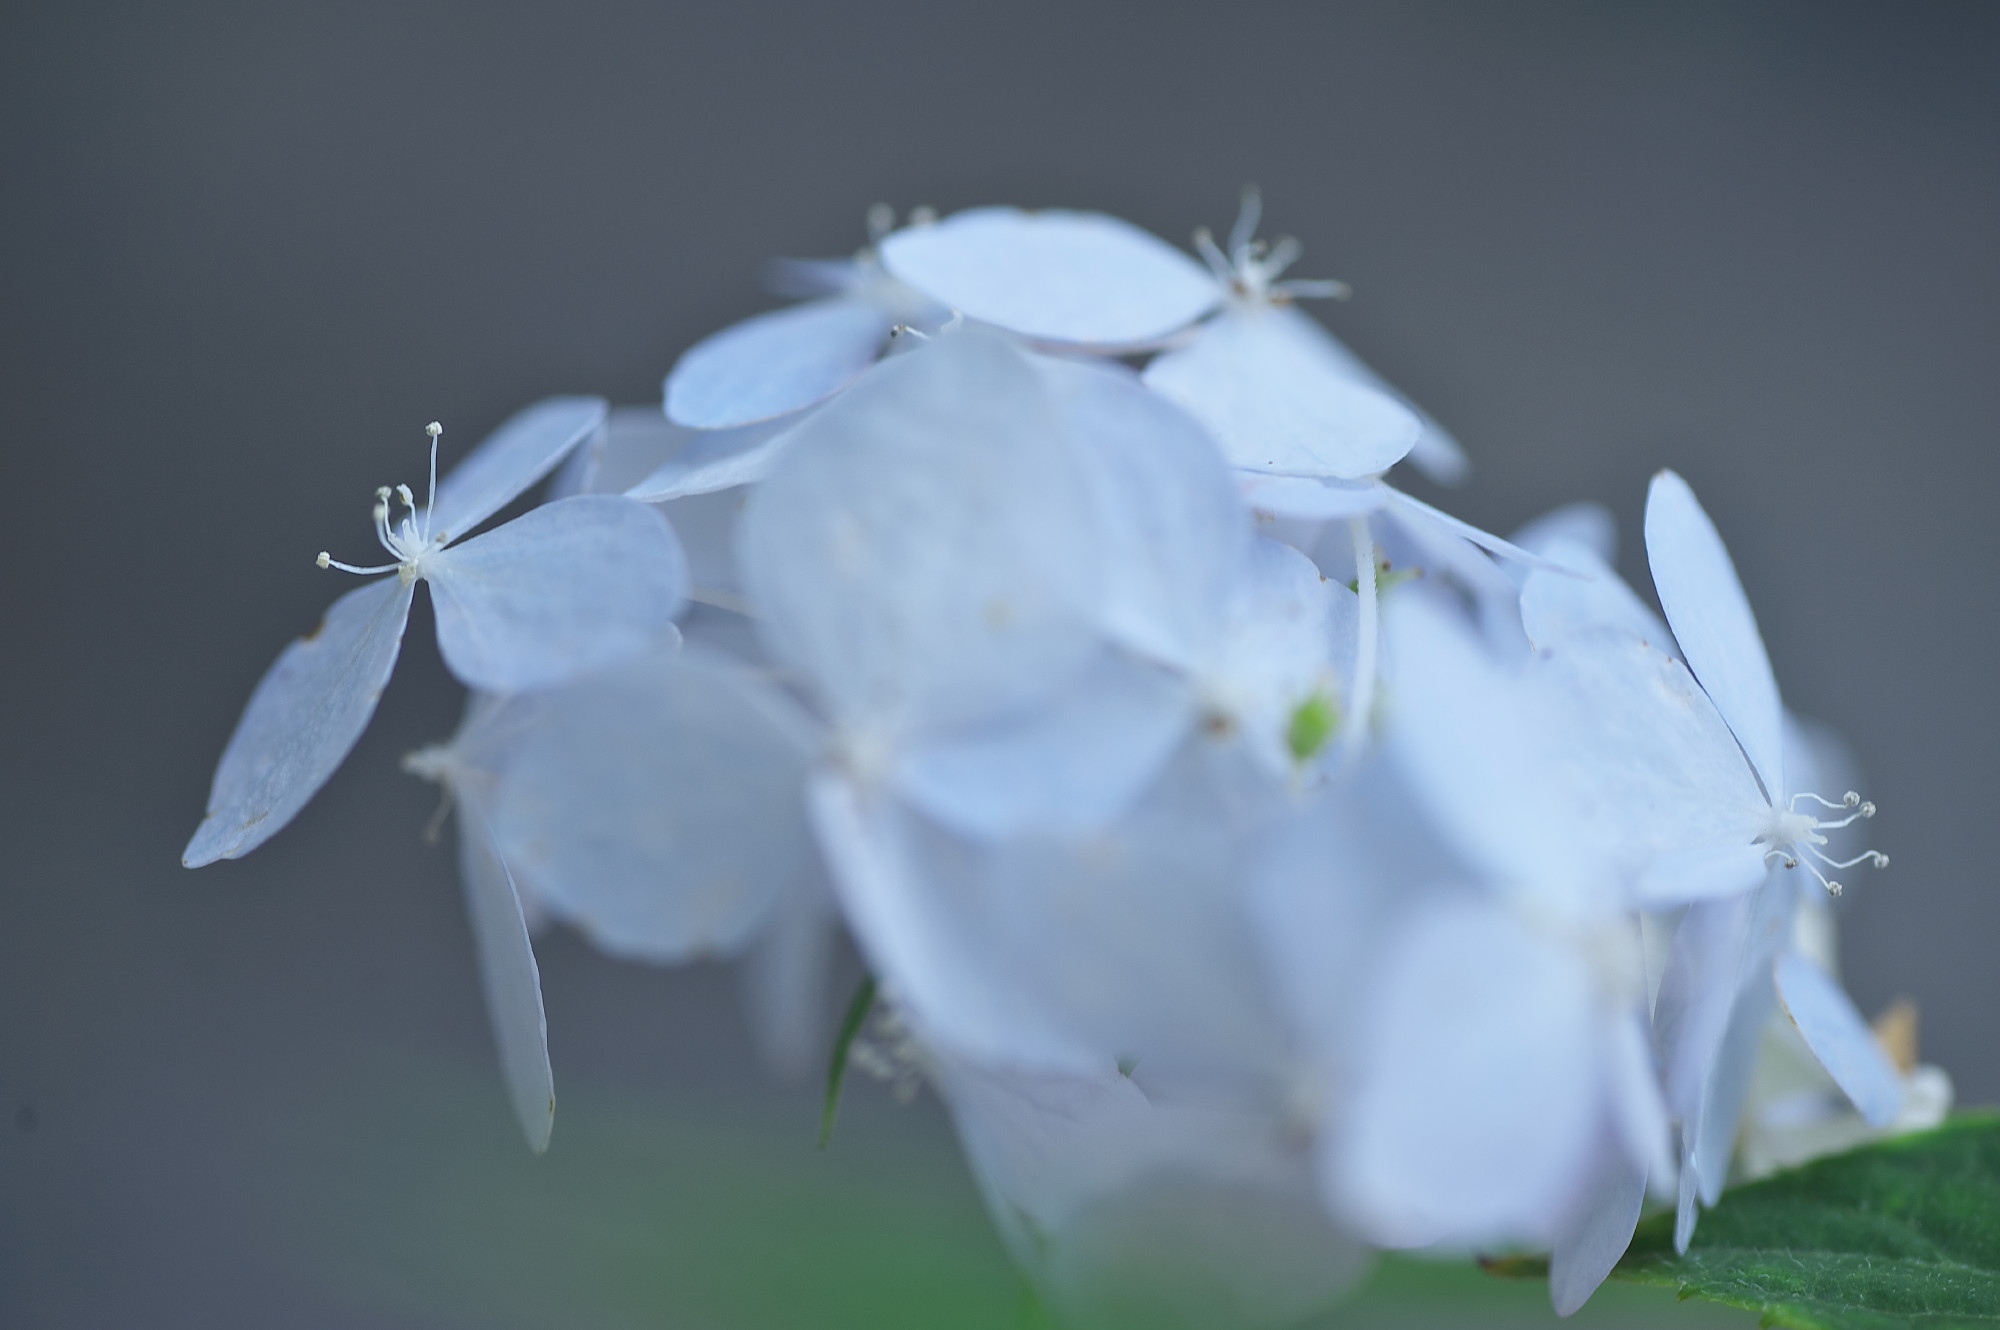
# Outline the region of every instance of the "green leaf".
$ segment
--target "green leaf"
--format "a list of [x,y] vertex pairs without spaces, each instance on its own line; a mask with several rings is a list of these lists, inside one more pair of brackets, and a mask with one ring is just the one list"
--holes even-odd
[[[1880,1142],[1731,1190],[1701,1221],[1687,1254],[1675,1255],[1671,1212],[1643,1222],[1613,1277],[1675,1288],[1681,1297],[1699,1297],[1763,1313],[1765,1325],[1796,1330],[1954,1330],[1961,1327],[2000,1327],[2000,1114],[1965,1115],[1937,1129]],[[1494,1273],[1524,1275],[1547,1269],[1545,1263],[1504,1259],[1484,1263]]]
[[823,1151],[829,1143],[836,1117],[841,1089],[850,1052],[874,1005],[877,994],[877,983],[872,975],[865,975],[851,999],[839,1025],[829,1065],[821,1116],[817,1148]]

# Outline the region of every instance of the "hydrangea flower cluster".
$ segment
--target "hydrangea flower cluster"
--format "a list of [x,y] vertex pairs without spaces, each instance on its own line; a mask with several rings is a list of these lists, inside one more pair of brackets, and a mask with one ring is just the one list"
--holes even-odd
[[[1460,445],[1300,308],[1344,287],[1284,277],[1300,247],[1259,242],[1254,195],[1224,246],[1199,233],[1196,258],[1104,214],[985,208],[898,225],[881,209],[859,256],[778,270],[801,303],[733,325],[688,350],[665,380],[664,411],[569,397],[530,406],[438,481],[436,424],[425,503],[404,485],[375,492],[382,566],[319,565],[367,577],[264,677],[223,756],[188,865],[245,854],[288,822],[352,748],[393,666],[417,581],[431,584],[444,662],[473,692],[457,735],[406,760],[454,796],[464,885],[510,1098],[533,1148],[548,1144],[555,1098],[531,934],[545,919],[579,929],[607,952],[661,963],[740,955],[758,1036],[780,1066],[808,1067],[828,1049],[829,950],[844,927],[868,965],[877,1020],[855,1061],[934,1088],[949,1108],[998,1227],[1051,1306],[1081,1323],[1285,1325],[1333,1299],[1378,1248],[1549,1248],[1556,1310],[1578,1308],[1622,1254],[1648,1196],[1677,1208],[1681,1244],[1733,1173],[1944,1113],[1950,1083],[1871,1031],[1832,977],[1829,902],[1848,871],[1887,860],[1854,839],[1870,816],[1837,739],[1785,710],[1752,612],[1718,531],[1678,475],[1654,477],[1643,535],[1663,618],[1613,573],[1610,519],[1589,505],[1561,509],[1503,540],[1400,491],[1388,476],[1404,462],[1447,484],[1466,470]],[[552,498],[482,535],[473,531],[551,474]]]

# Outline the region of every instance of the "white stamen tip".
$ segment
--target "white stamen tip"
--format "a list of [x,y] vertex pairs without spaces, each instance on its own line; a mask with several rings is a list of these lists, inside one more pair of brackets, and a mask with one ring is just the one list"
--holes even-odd
[[441,423],[435,421],[428,423],[425,427],[425,432],[429,437],[434,439],[441,435],[442,429]]
[[1829,880],[1826,884],[1826,889],[1829,896],[1836,898],[1840,897],[1843,892],[1843,887],[1841,883],[1836,880]]
[[1876,814],[1876,806],[1871,802],[1864,801],[1860,805],[1858,810],[1860,814],[1864,819],[1871,818]]
[[376,496],[379,502],[386,503],[392,492],[390,486],[378,486],[376,490]]
[[1851,790],[1845,793],[1842,800],[1843,806],[1850,808],[1856,807],[1862,802],[1861,797],[1857,792]]
[[330,552],[322,551],[317,554],[315,561],[316,566],[320,569],[326,569],[331,565]]
[[373,509],[373,516],[375,520],[379,522],[386,521],[389,515],[389,507],[386,502],[382,502],[375,505]]
[[1885,854],[1878,851],[1873,853],[1873,862],[1875,867],[1880,868],[1885,868],[1889,866],[1889,857]]
[[397,495],[401,500],[405,507],[414,510],[414,498],[413,493],[407,484],[399,484],[396,488]]

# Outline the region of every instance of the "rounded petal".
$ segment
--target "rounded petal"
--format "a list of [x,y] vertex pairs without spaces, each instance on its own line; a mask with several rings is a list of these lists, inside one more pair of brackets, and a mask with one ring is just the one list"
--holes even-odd
[[893,322],[885,312],[866,300],[837,296],[754,316],[706,337],[682,355],[664,381],[665,413],[679,424],[705,429],[731,428],[788,414],[826,399],[851,382],[876,360]]
[[1788,952],[1778,958],[1774,970],[1780,1000],[1816,1058],[1870,1126],[1881,1128],[1893,1121],[1903,1105],[1902,1081],[1868,1026],[1839,985],[1820,968],[1796,952]]
[[1130,372],[1074,361],[1047,360],[1041,363],[1057,389],[1058,410],[1089,473],[1105,549],[1105,619],[1112,634],[1135,651],[1167,664],[1187,668],[1218,630],[1233,586],[1251,549],[1252,522],[1213,439],[1186,413],[1140,384]]
[[1150,665],[1107,652],[1069,686],[1034,709],[977,728],[932,737],[901,755],[893,780],[910,802],[972,837],[995,839],[1033,831],[1073,834],[1103,826],[1132,806],[1194,722],[1192,699],[1184,682]]
[[1690,668],[1736,736],[1774,801],[1786,797],[1782,711],[1777,684],[1756,621],[1726,547],[1685,481],[1672,471],[1661,471],[1651,481],[1645,517],[1646,542],[1652,574],[1665,615]]
[[933,299],[970,317],[1038,340],[1101,347],[1138,346],[1153,343],[1181,329],[1214,307],[1222,293],[1217,281],[1200,263],[1145,231],[1105,214],[1057,210],[1030,212],[1005,206],[967,210],[929,225],[905,228],[880,243],[881,261],[892,275]]
[[739,567],[772,653],[798,670],[842,730],[896,734],[982,721],[1035,705],[1087,665],[1098,648],[1099,536],[1090,493],[1056,415],[1049,385],[1030,358],[1000,333],[966,326],[891,359],[801,424],[776,471],[752,493],[738,528]]
[[481,980],[512,1107],[533,1151],[546,1151],[552,1128],[555,1103],[539,974],[519,893],[479,813],[468,804],[459,805],[461,881],[466,897]]
[[575,448],[596,433],[606,420],[608,408],[603,399],[592,397],[555,397],[536,403],[509,418],[441,479],[427,522],[433,539],[439,542],[460,539],[557,467]]
[[248,853],[288,823],[338,767],[366,726],[397,660],[414,588],[390,576],[349,592],[334,603],[317,629],[288,646],[259,683],[220,760],[210,792],[207,813],[184,852],[183,863],[190,868]]
[[1509,911],[1490,902],[1454,899],[1428,908],[1394,944],[1369,1034],[1373,1053],[1342,1113],[1336,1114],[1326,1164],[1330,1198],[1385,1245],[1546,1235],[1573,1205],[1587,1181],[1605,1111],[1600,1006],[1594,977],[1584,956],[1523,926]]
[[1144,370],[1144,383],[1185,408],[1214,434],[1231,464],[1245,470],[1280,475],[1356,479],[1382,473],[1408,453],[1423,431],[1421,419],[1395,396],[1355,378],[1320,344],[1326,335],[1296,310],[1250,306],[1228,310],[1205,325],[1189,345],[1160,355]]
[[788,429],[754,426],[710,433],[700,437],[682,453],[666,461],[631,484],[624,492],[628,497],[654,503],[707,494],[760,482],[771,472],[793,436]]
[[1606,1278],[1629,1246],[1645,1199],[1647,1170],[1619,1149],[1605,1148],[1597,1175],[1586,1188],[1584,1201],[1568,1219],[1553,1243],[1549,1274],[1551,1303],[1558,1316],[1568,1316],[1579,1309]]
[[741,948],[808,876],[815,861],[802,798],[811,749],[811,727],[785,699],[735,663],[694,657],[649,655],[575,684],[518,698],[489,722],[497,733],[512,739],[500,753],[488,817],[503,855],[521,882],[553,913],[583,927],[598,945],[616,954],[666,962]]
[[673,620],[685,604],[688,579],[685,555],[668,521],[646,505],[617,496],[585,495],[545,504],[490,532],[428,557],[421,571],[432,586],[441,652],[451,671],[470,686],[493,692],[514,692],[563,682],[639,653],[673,632]]
[[1552,649],[1583,634],[1606,629],[1625,633],[1664,651],[1672,650],[1672,639],[1664,624],[1617,575],[1603,556],[1564,535],[1536,544],[1535,552],[1587,575],[1580,577],[1538,568],[1527,570],[1520,597],[1521,622],[1531,642],[1539,649]]

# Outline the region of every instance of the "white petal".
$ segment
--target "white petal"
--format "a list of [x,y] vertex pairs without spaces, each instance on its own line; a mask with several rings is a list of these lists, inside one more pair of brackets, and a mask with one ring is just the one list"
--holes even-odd
[[1260,537],[1234,588],[1224,628],[1195,672],[1196,687],[1211,718],[1220,718],[1243,730],[1262,761],[1276,773],[1289,773],[1294,763],[1288,747],[1288,732],[1295,709],[1315,695],[1345,697],[1344,680],[1356,661],[1359,603],[1356,593],[1324,576],[1309,558],[1289,546]]
[[1664,909],[1691,902],[1741,896],[1764,880],[1769,868],[1764,846],[1739,840],[1732,843],[1713,844],[1663,852],[1647,863],[1634,883],[1634,903],[1641,909]]
[[1499,882],[1555,892],[1560,899],[1607,888],[1594,842],[1586,841],[1578,801],[1564,783],[1528,681],[1492,662],[1467,630],[1425,599],[1401,595],[1390,602],[1385,617],[1387,641],[1397,663],[1397,706],[1386,735],[1389,751],[1448,840],[1465,860]]
[[1330,366],[1341,369],[1357,382],[1395,396],[1420,417],[1423,431],[1407,456],[1409,462],[1436,484],[1451,486],[1461,483],[1469,473],[1469,461],[1460,443],[1435,420],[1368,365],[1348,347],[1302,310],[1296,308],[1289,312],[1293,317],[1309,325]]
[[1293,309],[1247,306],[1225,311],[1203,327],[1190,345],[1161,354],[1144,371],[1145,384],[1185,407],[1215,435],[1232,465],[1247,470],[1281,475],[1356,479],[1381,473],[1408,453],[1423,430],[1416,414],[1390,394],[1359,381],[1329,357],[1319,340],[1325,336]]
[[679,658],[645,657],[569,686],[525,696],[494,723],[515,737],[501,767],[489,818],[513,872],[554,912],[578,924],[609,952],[665,962],[737,950],[808,877],[814,857],[802,801],[811,730],[788,701],[735,664],[688,655]]
[[890,332],[891,318],[869,301],[846,297],[832,297],[758,315],[710,335],[683,354],[665,380],[665,411],[677,423],[705,429],[729,428],[781,416],[824,400],[850,383],[875,360]]
[[603,425],[609,408],[602,399],[591,397],[557,397],[538,402],[509,418],[441,479],[428,520],[431,537],[439,542],[460,539],[546,475]]
[[1030,831],[1079,832],[1104,825],[1129,808],[1167,759],[1194,720],[1194,704],[1184,682],[1152,666],[1107,652],[1071,685],[1033,709],[975,729],[934,736],[904,754],[893,780],[911,802],[940,820],[974,837],[993,839]]
[[1604,1111],[1598,998],[1590,968],[1580,955],[1523,927],[1508,911],[1485,901],[1456,900],[1435,904],[1394,943],[1371,1032],[1372,1064],[1355,1087],[1328,1159],[1332,1194],[1372,1238],[1389,1245],[1547,1234],[1585,1185]]
[[1599,554],[1561,535],[1535,547],[1544,556],[1588,575],[1580,578],[1538,568],[1528,570],[1521,590],[1520,611],[1524,630],[1537,648],[1548,649],[1595,629],[1608,629],[1628,634],[1665,651],[1672,651],[1672,639],[1665,626]]
[[[656,407],[616,407],[611,410],[602,428],[568,460],[561,475],[571,476],[570,485],[559,493],[553,485],[550,498],[580,493],[620,493],[696,443],[706,443],[717,437],[715,433],[699,431],[672,422]],[[734,432],[721,432],[721,438],[731,439]]]
[[511,1103],[532,1150],[541,1154],[548,1146],[555,1108],[552,1073],[547,1048],[547,1032],[538,971],[520,898],[511,875],[493,848],[489,830],[473,806],[460,804],[460,863],[480,975]]
[[624,490],[628,497],[648,502],[662,502],[758,483],[770,473],[792,438],[790,430],[756,426],[711,433],[699,438],[680,455],[666,461]]
[[933,299],[964,314],[1038,340],[1103,347],[1137,346],[1154,342],[1188,325],[1214,306],[1222,294],[1215,278],[1195,260],[1141,229],[1105,214],[1056,210],[1031,212],[1001,206],[966,210],[929,225],[906,228],[887,237],[880,245],[881,261],[892,275]]
[[1761,849],[1754,844],[1769,820],[1769,810],[1737,745],[1707,697],[1681,663],[1630,635],[1601,630],[1581,635],[1539,658],[1535,671],[1544,698],[1545,736],[1562,768],[1564,785],[1584,812],[1574,834],[1587,838],[1602,861],[1630,872],[1652,871],[1641,886],[1655,905],[1745,891],[1761,879]]
[[337,768],[365,728],[396,661],[414,589],[392,576],[350,591],[334,603],[315,632],[290,644],[259,682],[221,758],[210,791],[206,816],[184,851],[183,863],[191,868],[249,852],[287,824]]
[[672,631],[672,621],[686,603],[686,559],[668,522],[647,506],[621,497],[592,495],[567,498],[535,509],[493,531],[428,557],[421,570],[433,591],[440,647],[449,668],[465,683],[488,691],[511,692],[562,682],[642,651]]
[[746,952],[741,979],[748,1025],[759,1055],[778,1077],[796,1081],[822,1070],[831,1034],[829,1003],[832,965],[841,927],[830,895],[824,883],[814,882],[773,906],[771,917]]
[[1099,588],[1098,535],[1091,493],[1061,431],[1047,383],[1029,358],[1001,334],[969,325],[891,359],[802,423],[776,472],[753,491],[738,530],[739,568],[774,655],[799,670],[843,730],[904,731],[984,720],[1032,705],[1086,665],[1094,651]]
[[1189,415],[1141,385],[1131,373],[1079,362],[1050,360],[1042,362],[1058,393],[1058,409],[1089,472],[1105,546],[1106,616],[1111,632],[1130,647],[1165,663],[1186,667],[1219,626],[1228,596],[1251,547],[1251,521],[1213,440]]
[[1903,1105],[1903,1087],[1894,1067],[1845,993],[1824,971],[1795,951],[1780,956],[1774,970],[1780,1000],[1814,1055],[1870,1126],[1881,1128],[1894,1120]]
[[1559,506],[1524,524],[1511,538],[1512,544],[1535,553],[1547,554],[1551,545],[1558,541],[1580,545],[1591,554],[1598,563],[1609,565],[1616,560],[1617,535],[1615,518],[1606,507],[1593,501],[1579,501]]
[[1366,516],[1387,506],[1391,490],[1380,482],[1340,482],[1239,471],[1237,475],[1241,497],[1252,510],[1278,517],[1314,521]]
[[1670,470],[1656,474],[1649,489],[1645,526],[1649,563],[1664,612],[1688,664],[1736,736],[1774,800],[1789,795],[1785,780],[1782,712],[1778,688],[1751,608],[1722,539],[1684,480]]
[[1550,1260],[1550,1290],[1552,1306],[1559,1316],[1568,1316],[1580,1308],[1609,1275],[1630,1244],[1645,1199],[1647,1172],[1621,1151],[1606,1150],[1598,1174],[1586,1191],[1586,1200],[1568,1220],[1555,1241]]
[[1455,535],[1465,542],[1505,559],[1532,568],[1543,568],[1574,577],[1574,571],[1454,517],[1433,506],[1391,487],[1385,487],[1388,491],[1388,509],[1412,529],[1437,528]]

